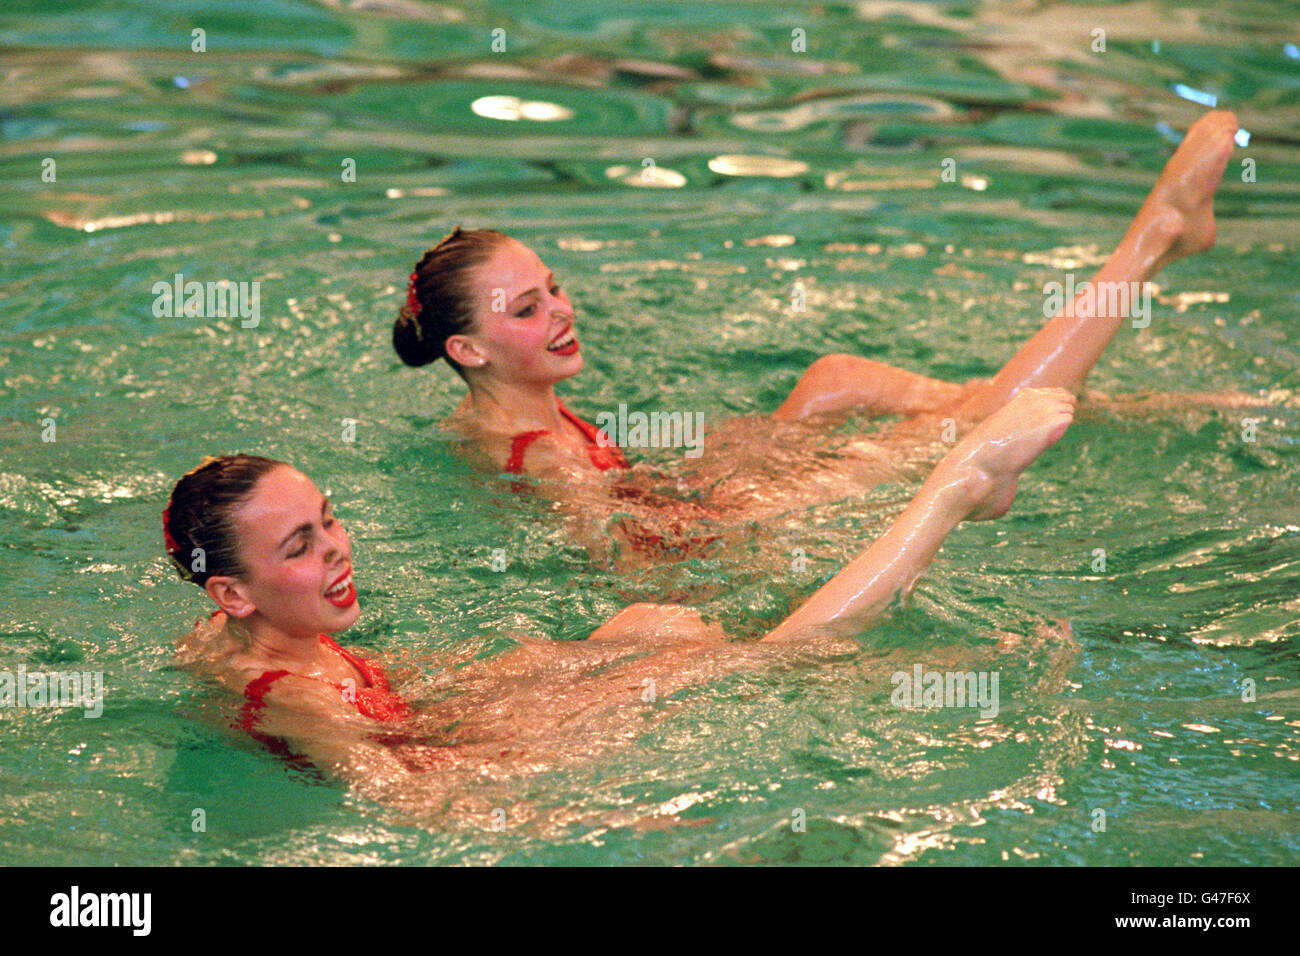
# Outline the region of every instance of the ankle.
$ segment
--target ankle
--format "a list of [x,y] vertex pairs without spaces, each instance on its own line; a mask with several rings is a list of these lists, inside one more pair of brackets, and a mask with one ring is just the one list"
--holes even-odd
[[1178,244],[1188,232],[1188,221],[1184,213],[1174,206],[1161,204],[1153,211],[1151,220],[1148,228],[1154,240],[1162,245],[1167,249],[1171,249]]
[[917,497],[931,500],[954,523],[967,519],[991,493],[995,483],[992,477],[972,460],[972,455],[953,455],[939,463]]
[[1122,242],[1117,255],[1127,246],[1126,259],[1142,281],[1150,280],[1166,266],[1187,254],[1181,250],[1190,228],[1184,214],[1175,207],[1162,203],[1150,203],[1142,209]]

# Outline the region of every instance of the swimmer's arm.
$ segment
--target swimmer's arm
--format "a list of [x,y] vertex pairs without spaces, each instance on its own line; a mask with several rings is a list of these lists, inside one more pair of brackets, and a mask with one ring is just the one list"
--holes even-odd
[[[311,736],[287,739],[293,752],[301,754],[323,772],[346,782],[353,790],[369,799],[391,806],[412,811],[421,811],[436,807],[446,799],[450,778],[445,772],[467,765],[470,759],[465,749],[458,746],[433,746],[409,743],[385,744],[352,731],[324,736],[319,726]],[[380,723],[361,718],[369,723],[368,733],[384,732]]]
[[906,598],[948,535],[971,511],[973,503],[958,474],[939,465],[888,530],[761,640],[774,643],[804,637],[814,633],[851,637],[876,619],[900,596]]

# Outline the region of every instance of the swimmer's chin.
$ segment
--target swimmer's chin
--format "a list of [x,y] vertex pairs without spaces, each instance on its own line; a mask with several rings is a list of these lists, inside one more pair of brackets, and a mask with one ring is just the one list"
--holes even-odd
[[345,608],[339,609],[335,614],[329,615],[333,619],[327,627],[321,627],[322,632],[332,635],[345,631],[355,624],[361,615],[361,602],[358,598]]
[[569,356],[557,356],[553,353],[547,352],[548,356],[561,362],[566,367],[556,376],[556,381],[562,381],[577,375],[585,366],[585,359],[579,347]]

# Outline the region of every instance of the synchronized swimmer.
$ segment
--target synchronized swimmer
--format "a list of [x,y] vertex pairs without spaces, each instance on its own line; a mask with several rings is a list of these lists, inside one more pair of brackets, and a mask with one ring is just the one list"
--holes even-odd
[[[961,522],[997,519],[1011,506],[1020,476],[1070,425],[1084,380],[1124,319],[1099,302],[1092,311],[1063,310],[1030,339],[991,380],[957,385],[849,355],[826,356],[810,366],[771,419],[789,421],[852,408],[913,419],[940,413],[962,423],[963,435],[951,445],[889,528],[758,642],[734,641],[692,607],[634,603],[579,642],[529,641],[508,653],[443,675],[451,687],[472,684],[515,706],[529,695],[544,695],[533,726],[491,724],[490,709],[458,709],[454,697],[424,706],[394,690],[384,666],[333,641],[361,615],[350,538],[309,477],[286,463],[244,454],[208,459],[177,482],[163,517],[165,545],[181,576],[203,588],[218,610],[179,641],[179,658],[241,697],[237,726],[283,752],[304,758],[385,799],[397,799],[424,770],[493,767],[519,742],[594,706],[636,699],[648,674],[667,687],[691,682],[691,661],[706,653],[723,668],[762,666],[782,643],[800,646],[858,635],[915,584],[949,533]],[[612,501],[633,468],[622,450],[599,442],[593,428],[559,402],[553,387],[584,366],[570,302],[539,258],[524,245],[498,232],[457,230],[421,258],[393,336],[398,353],[412,366],[446,358],[470,389],[449,423],[500,471],[560,480],[570,493],[604,487]],[[1096,281],[1141,281],[1171,262],[1210,247],[1214,239],[1212,200],[1233,145],[1236,122],[1231,113],[1212,112],[1194,124]],[[557,670],[541,669],[542,679],[518,679],[538,662],[577,652],[600,656],[601,666],[559,694]],[[635,546],[665,545],[659,531],[631,531],[626,540]],[[691,517],[683,502],[649,502],[646,510],[669,509],[677,522]],[[893,433],[899,442],[915,441],[915,430],[900,426]],[[717,515],[726,505],[691,505]]]
[[[411,704],[391,688],[383,668],[366,657],[343,649],[331,638],[356,623],[361,611],[353,570],[351,541],[328,502],[306,475],[283,462],[241,454],[206,460],[177,483],[163,516],[164,540],[180,576],[202,587],[218,611],[180,640],[180,659],[243,697],[238,726],[278,749],[376,787],[432,767],[488,763],[501,753],[498,738],[486,749],[474,743],[476,713],[457,714],[455,733],[432,745],[418,742],[402,726],[418,716]],[[945,539],[960,522],[999,518],[1011,505],[1020,473],[1065,432],[1073,418],[1074,398],[1066,389],[1026,389],[979,425],[947,454],[888,530],[761,640],[765,644],[858,634],[899,596],[910,591]],[[589,635],[587,642],[617,642],[620,656],[641,653],[648,646],[737,648],[736,664],[745,662],[744,642],[729,645],[719,625],[705,623],[697,610],[679,605],[633,604]],[[616,670],[565,697],[576,713],[620,693],[631,701],[642,691],[641,681]],[[563,642],[541,642],[484,663],[481,678],[510,689],[519,654],[562,653]],[[670,655],[652,664],[663,686],[670,686],[681,658]],[[638,659],[636,675],[643,674],[648,662]]]
[[[1122,298],[1081,296],[1064,306],[988,381],[949,383],[851,354],[830,354],[813,361],[769,419],[770,428],[742,428],[738,421],[713,423],[716,434],[744,433],[746,457],[764,470],[757,479],[731,476],[736,456],[718,462],[678,497],[663,493],[622,450],[599,441],[595,426],[576,415],[555,395],[555,385],[578,374],[585,364],[571,300],[538,255],[523,243],[496,231],[457,229],[423,255],[410,275],[407,298],[394,325],[393,344],[401,360],[414,367],[444,359],[464,380],[469,391],[445,423],[492,470],[536,477],[567,509],[575,538],[593,552],[601,552],[601,529],[612,515],[618,516],[608,531],[626,551],[654,560],[693,553],[717,537],[706,532],[716,524],[764,517],[762,509],[777,498],[770,471],[784,458],[776,448],[817,435],[816,426],[797,433],[781,426],[851,409],[867,415],[905,417],[873,441],[856,443],[855,450],[869,447],[867,478],[871,485],[895,477],[899,461],[915,458],[921,436],[934,436],[942,419],[951,418],[961,432],[989,415],[1025,387],[1062,387],[1079,394],[1091,369],[1129,315]],[[1216,110],[1193,124],[1117,247],[1086,289],[1148,281],[1169,263],[1212,247],[1215,234],[1212,200],[1234,145],[1237,122],[1233,113]],[[816,494],[816,486],[802,475],[781,489],[780,511],[799,503],[798,495]],[[1218,400],[1220,396],[1178,396],[1180,403]],[[725,449],[707,456],[712,460],[729,458]]]

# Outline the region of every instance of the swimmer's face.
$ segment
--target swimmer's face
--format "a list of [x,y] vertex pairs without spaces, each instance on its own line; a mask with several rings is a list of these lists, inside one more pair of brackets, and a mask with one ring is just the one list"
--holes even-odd
[[360,610],[352,577],[350,539],[339,521],[334,518],[329,501],[304,474],[284,464],[266,473],[233,515],[244,574],[238,578],[211,578],[208,583],[219,582],[220,595],[212,594],[232,617],[247,618],[256,613],[286,635],[313,638],[321,632],[334,633],[344,630],[357,620]]
[[476,273],[477,301],[475,333],[449,337],[447,347],[449,354],[468,369],[478,368],[512,382],[548,384],[568,378],[582,369],[584,361],[575,335],[573,306],[552,273],[531,249],[511,238],[499,243],[493,255]]

